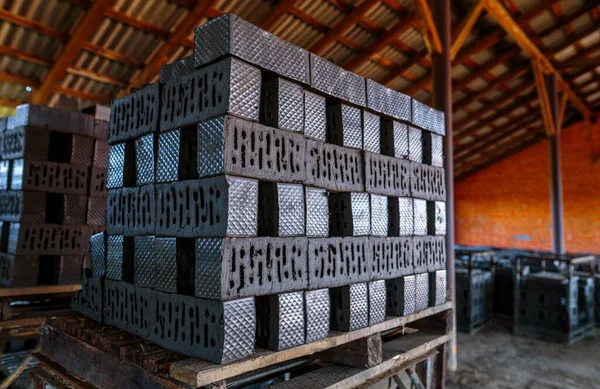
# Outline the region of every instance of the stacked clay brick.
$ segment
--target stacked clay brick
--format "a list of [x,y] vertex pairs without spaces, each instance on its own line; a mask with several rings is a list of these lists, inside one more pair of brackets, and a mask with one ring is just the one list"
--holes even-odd
[[91,234],[105,229],[106,177],[108,162],[108,122],[98,119],[91,115],[28,104],[17,107],[16,114],[1,121],[0,136],[0,287],[29,287],[39,285],[79,284],[83,266],[84,254],[88,252],[88,244]]
[[219,363],[247,357],[258,347],[279,350],[322,339],[332,330],[351,331],[382,322],[387,315],[405,315],[445,302],[445,194],[442,147],[443,114],[371,81],[358,76],[267,33],[233,15],[225,15],[199,27],[195,33],[195,56],[163,67],[159,84],[150,85],[112,103],[106,235],[99,234],[92,239],[93,276],[83,281],[89,286],[75,299],[75,309],[104,323],[115,325],[165,348]]

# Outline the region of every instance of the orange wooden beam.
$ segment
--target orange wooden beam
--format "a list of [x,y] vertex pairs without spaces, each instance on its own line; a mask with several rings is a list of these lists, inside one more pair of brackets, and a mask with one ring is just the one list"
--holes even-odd
[[309,48],[310,51],[318,55],[321,55],[327,47],[341,36],[351,27],[359,21],[363,16],[367,12],[378,3],[378,0],[366,0],[358,6],[354,8],[338,23],[322,37]]
[[139,19],[135,18],[124,13],[118,11],[112,8],[106,8],[103,14],[110,18],[121,23],[164,39],[169,35],[169,31],[163,29],[152,24]]
[[415,10],[419,23],[422,32],[427,46],[430,53],[436,52],[441,54],[442,48],[441,41],[437,27],[434,22],[432,13],[427,0],[413,0]]
[[483,2],[478,1],[469,12],[461,22],[457,30],[458,31],[452,43],[450,51],[450,58],[452,62],[455,59],[457,54],[464,43],[465,40],[471,31],[477,20],[481,14],[483,10]]
[[569,99],[573,104],[585,117],[589,117],[592,113],[587,106],[572,89],[548,58],[542,53],[540,49],[515,21],[511,15],[498,0],[479,0],[484,2],[485,8],[517,43],[528,56],[539,61],[540,66],[546,73],[555,75],[559,88],[568,95]]
[[159,73],[160,67],[166,63],[169,59],[181,46],[181,42],[188,37],[191,31],[198,26],[203,17],[208,15],[210,9],[214,17],[218,11],[211,7],[216,1],[203,0],[197,3],[194,7],[169,36],[164,44],[160,48],[152,59],[137,76],[130,80],[129,85],[125,90],[120,93],[120,96],[127,94],[131,88],[140,86],[146,83]]
[[282,17],[299,1],[297,0],[279,0],[266,18],[260,25],[261,28],[269,32],[280,19]]
[[116,85],[121,87],[125,87],[128,85],[126,81],[120,80],[107,75],[102,74],[85,69],[77,67],[69,67],[67,70],[68,73],[93,80],[99,82],[107,84]]
[[30,29],[42,34],[50,36],[62,42],[66,41],[68,39],[68,35],[57,30],[49,27],[37,22],[0,8],[0,18],[11,23]]
[[55,89],[56,93],[81,99],[100,103],[105,104],[110,104],[112,99],[109,97],[96,95],[91,93],[85,92],[78,90],[71,89],[69,88],[59,87]]
[[543,72],[542,66],[537,59],[533,58],[531,62],[535,80],[536,87],[540,104],[544,126],[547,136],[551,136],[556,134],[556,130],[551,105],[549,99],[545,76]]
[[29,62],[35,63],[46,66],[50,66],[52,63],[52,61],[42,57],[30,54],[24,51],[19,50],[6,46],[0,46],[0,55],[4,55],[9,56],[23,60]]
[[9,99],[4,97],[0,97],[0,106],[9,107],[13,108],[19,105],[24,104],[27,102]]
[[88,41],[83,43],[82,49],[90,52],[103,58],[122,63],[131,67],[137,68],[142,66],[144,64],[140,60],[131,58],[121,53],[95,44]]
[[40,82],[38,80],[20,76],[18,75],[0,71],[0,81],[12,83],[30,87],[33,88],[37,88],[40,86]]
[[46,75],[40,87],[32,96],[32,102],[38,104],[46,104],[56,86],[60,84],[65,75],[66,71],[74,61],[81,50],[84,43],[97,28],[101,22],[107,9],[113,5],[116,0],[95,0],[92,4],[87,12],[72,33],[71,38],[61,52],[54,64]]

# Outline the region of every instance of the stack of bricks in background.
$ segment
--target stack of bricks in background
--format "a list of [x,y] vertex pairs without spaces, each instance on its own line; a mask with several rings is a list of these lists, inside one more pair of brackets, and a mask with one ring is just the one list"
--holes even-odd
[[4,287],[25,287],[50,284],[79,284],[84,255],[87,251],[90,235],[105,228],[106,185],[105,180],[108,163],[108,122],[92,115],[66,111],[28,104],[17,107],[15,116],[6,118],[1,122],[0,141],[0,221],[1,228],[0,245],[0,285]]
[[402,316],[445,302],[445,195],[442,144],[444,114],[371,81],[358,76],[267,33],[233,15],[225,15],[198,28],[195,33],[195,56],[163,67],[159,84],[150,85],[112,104],[107,213],[107,236],[97,235],[92,240],[93,276],[75,302],[75,310],[140,336],[169,349],[221,363],[252,355],[255,346],[278,350],[322,339],[332,330],[351,331],[383,321],[387,313]]

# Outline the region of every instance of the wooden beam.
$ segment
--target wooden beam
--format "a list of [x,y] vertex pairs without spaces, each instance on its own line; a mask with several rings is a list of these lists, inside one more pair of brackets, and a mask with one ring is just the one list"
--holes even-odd
[[169,35],[169,31],[163,29],[145,21],[135,18],[124,13],[118,11],[112,8],[105,8],[104,14],[108,17],[116,21],[121,23],[132,27],[158,37],[164,39]]
[[25,77],[1,71],[0,72],[0,81],[12,83],[30,87],[36,89],[34,88],[39,88],[40,84],[38,80]]
[[144,64],[140,60],[127,57],[127,56],[121,53],[98,45],[90,42],[83,42],[82,49],[104,58],[110,60],[122,63],[131,67],[137,68],[142,66]]
[[62,42],[66,41],[68,39],[68,35],[59,31],[32,20],[10,12],[8,10],[0,8],[0,19],[4,20],[9,22],[35,31],[41,34],[47,35],[56,39]]
[[266,18],[260,25],[261,28],[269,32],[273,27],[280,19],[282,17],[293,7],[298,0],[279,0]]
[[485,8],[517,43],[524,51],[527,55],[540,61],[540,66],[549,74],[555,74],[559,88],[566,93],[573,104],[585,117],[589,117],[592,113],[586,105],[572,89],[548,58],[542,53],[540,49],[514,20],[511,15],[498,0],[480,0],[485,2]]
[[434,22],[432,13],[427,0],[413,0],[414,7],[421,31],[422,32],[429,52],[432,53],[436,52],[441,54],[442,46],[437,27]]
[[81,99],[106,104],[110,104],[112,97],[101,96],[87,92],[82,91],[63,87],[58,87],[53,91],[56,93]]
[[120,80],[107,75],[102,74],[85,69],[77,67],[69,67],[67,70],[68,73],[93,80],[99,82],[112,85],[116,85],[121,87],[125,87],[128,85],[126,81]]
[[483,10],[483,4],[481,1],[477,1],[471,10],[468,14],[460,23],[458,28],[458,32],[455,37],[451,47],[451,51],[450,55],[451,61],[453,61],[476,22]]
[[380,51],[388,45],[411,27],[415,25],[416,21],[412,15],[404,15],[397,23],[375,40],[373,44],[366,48],[359,54],[358,54],[343,67],[350,71],[354,71],[373,55]]
[[180,48],[182,40],[186,39],[190,33],[207,14],[216,1],[203,0],[197,3],[194,7],[169,36],[164,44],[160,48],[152,59],[137,76],[130,80],[129,85],[120,95],[121,96],[128,93],[131,88],[140,86],[147,83],[160,71],[160,67],[165,64],[174,53]]
[[32,102],[38,104],[46,104],[52,94],[53,90],[63,79],[67,70],[75,60],[82,48],[83,44],[98,27],[104,17],[106,10],[114,4],[115,0],[95,0],[78,25],[73,31],[70,39],[53,65],[45,77],[40,87],[32,96]]
[[594,68],[600,66],[600,56],[592,58],[585,58],[586,54],[582,52],[576,52],[573,57],[562,62],[557,63],[556,66],[559,69],[579,68],[586,67],[592,67]]
[[538,59],[532,57],[532,66],[539,102],[540,100],[540,107],[546,133],[549,137],[557,133],[556,131],[554,119],[554,115],[549,99],[545,76],[541,64]]
[[[25,101],[21,101],[9,99],[10,98],[0,97],[0,106],[9,107],[13,108],[19,105],[27,103]],[[0,296],[2,293],[2,288],[0,288]],[[5,290],[9,290],[13,288],[5,288]]]
[[33,55],[24,51],[19,50],[6,46],[1,45],[0,48],[0,55],[5,55],[20,59],[25,61],[34,63],[46,66],[50,66],[53,62],[45,58],[39,56]]
[[369,11],[372,7],[378,3],[378,0],[366,0],[358,6],[354,8],[338,23],[322,37],[311,46],[308,50],[320,56],[330,44],[334,42],[362,18],[365,13]]
[[519,54],[520,50],[516,47],[514,47],[506,51],[487,62],[479,68],[471,72],[465,77],[457,82],[454,87],[456,89],[462,89],[475,80],[483,74],[488,72],[497,66],[504,63],[508,61],[515,56]]

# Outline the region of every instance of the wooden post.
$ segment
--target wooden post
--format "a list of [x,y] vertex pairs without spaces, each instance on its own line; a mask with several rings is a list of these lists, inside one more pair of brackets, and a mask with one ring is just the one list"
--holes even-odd
[[382,363],[382,342],[380,334],[376,333],[367,337],[327,350],[323,352],[316,354],[316,358],[326,361],[332,362],[349,366],[360,367],[372,367]]

